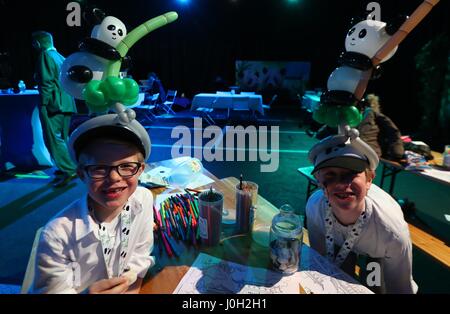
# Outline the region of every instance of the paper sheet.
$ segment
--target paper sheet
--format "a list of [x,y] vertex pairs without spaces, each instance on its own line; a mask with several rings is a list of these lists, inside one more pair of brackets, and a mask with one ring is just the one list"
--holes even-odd
[[256,268],[225,261],[215,257],[202,253],[200,253],[192,266],[180,282],[174,292],[174,294],[265,294],[292,293],[299,293],[299,288],[298,281],[294,280],[289,276],[284,277],[280,274],[261,268]]
[[[170,175],[173,169],[166,167],[160,166],[143,173],[142,174],[139,179],[141,183],[153,183],[159,185],[168,187],[169,185],[167,179]],[[194,189],[208,184],[214,182],[212,179],[202,173],[200,173],[195,175],[189,183],[184,187]]]
[[301,270],[296,274],[300,283],[304,289],[306,293],[323,294],[372,294],[373,292],[358,282],[311,248],[303,244],[302,250],[301,263]]
[[186,187],[191,189],[195,189],[197,188],[214,182],[215,181],[203,174],[200,174],[196,176]]
[[140,182],[147,183],[153,183],[164,186],[167,186],[168,184],[166,179],[172,170],[173,169],[169,168],[160,166],[147,171],[144,171],[141,175],[139,179]]
[[302,248],[302,255],[301,270],[291,275],[287,276],[267,269],[250,267],[230,262],[202,253],[200,253],[192,266],[175,289],[174,294],[202,294],[213,293],[252,294],[296,294],[300,293],[327,294],[372,294],[370,290],[360,284],[316,252],[305,245]]

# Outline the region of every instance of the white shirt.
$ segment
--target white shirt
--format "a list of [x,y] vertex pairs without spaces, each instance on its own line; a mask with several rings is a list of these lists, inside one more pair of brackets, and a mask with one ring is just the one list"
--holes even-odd
[[110,223],[104,222],[102,224],[106,229],[109,238],[112,244],[112,251],[108,260],[107,264],[108,272],[116,277],[119,276],[119,263],[118,263],[120,256],[120,243],[121,245],[120,236],[120,232],[121,224],[119,223],[120,215],[117,215]]
[[[368,218],[360,236],[356,241],[352,251],[359,255],[364,255],[380,261],[383,291],[387,293],[416,293],[418,288],[412,277],[412,245],[408,226],[399,205],[391,196],[376,185],[372,184],[365,199]],[[328,206],[322,190],[317,190],[309,199],[306,206],[307,226],[310,243],[313,248],[323,255],[326,255],[325,232],[325,211]],[[348,231],[353,227],[338,224],[333,225],[333,236],[336,245],[342,246]]]
[[[40,293],[78,293],[82,292],[95,282],[99,280],[108,278],[107,271],[98,234],[98,224],[89,214],[86,197],[73,203],[56,215],[43,229],[37,252],[33,292]],[[150,254],[153,248],[153,200],[152,193],[145,188],[137,187],[136,191],[130,197],[127,203],[130,207],[131,221],[127,254],[124,263],[141,278],[145,276],[149,268],[154,265],[154,259]],[[119,239],[113,247],[112,258],[108,266],[113,274],[117,275],[119,267]],[[120,237],[120,222],[113,220],[109,225],[111,231],[115,233],[115,237]]]

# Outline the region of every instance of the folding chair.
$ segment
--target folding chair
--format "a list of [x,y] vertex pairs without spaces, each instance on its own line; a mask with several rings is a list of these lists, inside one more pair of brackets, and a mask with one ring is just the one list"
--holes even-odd
[[149,81],[147,80],[139,80],[139,91],[141,92],[145,92],[150,89]]
[[210,114],[211,114],[213,110],[212,108],[199,107],[195,109],[197,110],[195,111],[201,112],[202,118],[207,121],[208,124],[211,125],[215,125],[215,121],[214,120],[211,116]]
[[169,89],[167,93],[166,100],[161,104],[161,108],[169,114],[175,114],[175,113],[172,108],[173,104],[174,104],[177,92],[176,90],[171,90]]
[[217,98],[215,98],[212,102],[211,107],[199,107],[195,108],[195,111],[197,111],[201,113],[201,115],[202,119],[206,120],[209,125],[215,125],[215,121],[214,120],[211,116],[210,114],[212,113],[214,106],[214,105],[217,101]]
[[270,110],[271,108],[271,107],[276,100],[278,96],[276,93],[272,98],[268,104],[263,104],[263,109],[266,110]]
[[156,118],[156,115],[151,111],[154,110],[157,106],[157,102],[159,97],[159,93],[157,93],[145,98],[143,104],[142,104],[133,108],[135,109],[142,110],[143,113],[145,117],[141,122],[142,123],[146,120],[150,121],[151,123],[152,119],[152,118]]
[[36,255],[37,249],[39,242],[40,236],[43,229],[43,226],[36,231],[36,232],[32,247],[27,266],[20,293],[23,294],[27,294],[32,286],[34,278],[35,273]]

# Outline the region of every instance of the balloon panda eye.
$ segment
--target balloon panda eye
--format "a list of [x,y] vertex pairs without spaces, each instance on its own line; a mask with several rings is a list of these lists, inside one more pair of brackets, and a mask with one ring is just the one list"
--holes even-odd
[[361,39],[365,37],[367,33],[367,31],[365,28],[361,30],[358,35]]
[[119,28],[118,33],[121,37],[123,35],[123,31],[120,29]]
[[347,35],[349,36],[352,35],[355,30],[355,27],[354,27],[349,30]]
[[108,30],[113,31],[116,29],[115,25],[108,25],[107,28]]

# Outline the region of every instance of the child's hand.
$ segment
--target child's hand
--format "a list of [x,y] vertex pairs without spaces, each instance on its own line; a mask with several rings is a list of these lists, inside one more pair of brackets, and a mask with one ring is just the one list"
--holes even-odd
[[100,280],[96,282],[89,287],[89,293],[92,294],[120,294],[126,292],[129,287],[129,282],[127,278],[125,277],[114,277],[116,278],[106,279]]
[[135,283],[135,282],[137,279],[137,273],[133,271],[127,271],[123,273],[122,277],[124,277],[128,279],[128,282],[129,286],[130,286]]

